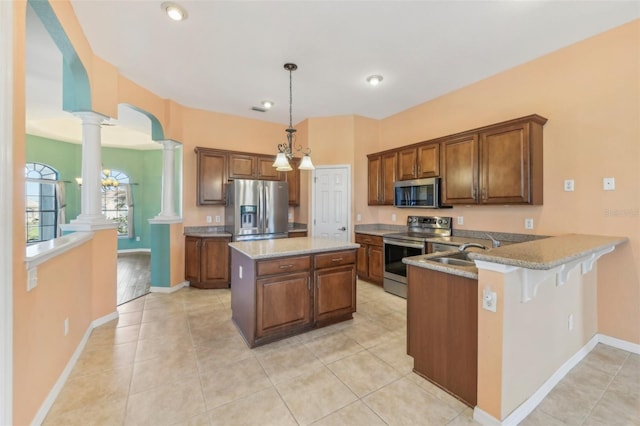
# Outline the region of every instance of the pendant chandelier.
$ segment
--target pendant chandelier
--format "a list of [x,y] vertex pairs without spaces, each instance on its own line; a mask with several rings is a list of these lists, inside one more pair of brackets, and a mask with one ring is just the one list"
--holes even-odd
[[292,125],[292,72],[297,69],[297,65],[293,63],[286,63],[284,66],[285,70],[289,71],[289,89],[290,93],[289,104],[289,126],[286,130],[287,143],[278,144],[278,153],[273,164],[277,171],[291,171],[292,168],[289,162],[294,156],[296,152],[300,152],[303,154],[301,163],[298,168],[301,170],[315,170],[310,156],[311,150],[308,148],[304,149],[300,146],[295,146],[295,134],[296,130]]

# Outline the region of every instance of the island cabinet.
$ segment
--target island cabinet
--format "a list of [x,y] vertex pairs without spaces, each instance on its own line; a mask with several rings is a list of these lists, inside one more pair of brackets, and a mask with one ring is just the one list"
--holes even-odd
[[477,280],[460,276],[409,265],[407,269],[408,279],[407,302],[407,353],[414,358],[414,371],[453,395],[471,407],[475,407],[477,400],[477,360],[478,340],[477,321],[478,309]]
[[543,204],[542,185],[542,127],[548,120],[537,115],[525,117],[444,138],[441,142],[441,161],[442,175],[441,195],[443,204]]
[[345,250],[295,256],[286,256],[261,260],[255,260],[239,251],[232,249],[232,278],[231,293],[232,319],[250,348],[257,346],[340,321],[351,319],[356,304],[355,249]]
[[190,282],[190,286],[198,288],[213,289],[228,288],[230,280],[229,277],[229,252],[228,243],[232,240],[228,237],[205,237],[185,236],[185,279]]
[[394,184],[396,180],[397,168],[397,152],[396,151],[372,155],[368,155],[368,205],[393,205],[394,193]]
[[383,283],[383,244],[382,237],[378,236],[360,233],[355,233],[355,242],[360,245],[357,251],[357,272],[358,278],[370,282],[380,285]]

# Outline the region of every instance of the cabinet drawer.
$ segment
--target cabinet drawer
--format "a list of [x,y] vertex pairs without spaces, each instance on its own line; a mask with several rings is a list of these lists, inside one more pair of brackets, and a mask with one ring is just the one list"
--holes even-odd
[[293,257],[270,260],[259,261],[257,264],[257,275],[259,276],[277,274],[309,270],[311,266],[311,256],[300,256],[298,257]]
[[381,247],[383,242],[381,236],[377,236],[365,234],[355,234],[355,242],[359,244],[363,244],[376,245]]
[[315,255],[315,268],[318,269],[330,267],[350,264],[354,264],[356,260],[356,256],[355,251],[351,250],[347,251],[343,251],[320,254]]

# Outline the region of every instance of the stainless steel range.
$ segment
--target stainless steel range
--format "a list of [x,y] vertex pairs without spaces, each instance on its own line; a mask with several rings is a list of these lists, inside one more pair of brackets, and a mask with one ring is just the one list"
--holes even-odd
[[451,236],[452,222],[452,217],[422,216],[407,216],[407,232],[387,234],[383,237],[383,252],[384,274],[383,286],[385,291],[406,298],[407,290],[407,265],[402,262],[402,258],[426,254],[427,250],[427,238]]

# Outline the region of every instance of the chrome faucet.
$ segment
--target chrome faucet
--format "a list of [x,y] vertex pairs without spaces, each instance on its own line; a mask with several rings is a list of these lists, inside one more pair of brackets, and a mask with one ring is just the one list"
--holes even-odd
[[501,242],[495,239],[494,237],[487,233],[484,234],[489,237],[491,239],[492,243],[492,247],[495,248],[499,247],[501,246]]
[[487,250],[487,247],[477,243],[467,242],[469,243],[465,243],[459,246],[458,250],[460,251],[464,251],[469,247],[475,247],[480,248],[484,250]]

